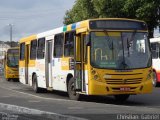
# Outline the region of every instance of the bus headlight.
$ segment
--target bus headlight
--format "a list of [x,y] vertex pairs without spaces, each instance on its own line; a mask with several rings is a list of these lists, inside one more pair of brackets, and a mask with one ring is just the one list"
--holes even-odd
[[97,72],[95,72],[97,71],[92,68],[91,71],[91,73],[93,77],[92,76],[93,80],[101,81],[101,80]]
[[99,76],[98,78],[98,75],[94,75],[94,80],[98,80]]
[[90,72],[94,75],[97,73],[95,72],[97,71],[93,70]]
[[16,72],[11,70],[8,70],[7,74],[16,74]]

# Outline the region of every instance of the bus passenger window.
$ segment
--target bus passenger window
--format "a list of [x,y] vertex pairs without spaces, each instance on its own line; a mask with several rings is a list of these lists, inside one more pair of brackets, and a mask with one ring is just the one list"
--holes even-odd
[[35,58],[36,60],[36,56],[37,44],[37,40],[35,40],[31,41],[30,56],[30,59],[34,60]]
[[21,43],[20,46],[20,60],[24,60],[25,54],[25,43]]
[[44,58],[45,50],[45,38],[40,38],[39,40],[38,38],[38,43],[37,56],[38,59],[43,59]]
[[159,48],[158,47],[158,43],[151,43],[151,46],[152,58],[158,58],[158,53],[157,52]]
[[54,56],[55,58],[59,58],[62,57],[63,53],[63,44],[64,38],[64,34],[59,34],[55,36],[54,41]]
[[69,32],[65,34],[65,38],[64,51],[64,56],[73,56],[74,54],[74,38],[75,32]]

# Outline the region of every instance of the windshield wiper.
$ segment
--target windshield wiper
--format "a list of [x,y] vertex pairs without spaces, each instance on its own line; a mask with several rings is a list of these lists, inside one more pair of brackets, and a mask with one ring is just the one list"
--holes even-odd
[[130,54],[129,48],[131,47],[131,43],[134,39],[135,36],[137,32],[137,30],[136,30],[132,33],[130,41],[127,37],[127,45],[128,55],[129,58]]
[[[113,49],[114,49],[113,44],[113,42],[110,37],[108,33],[108,31],[104,30],[105,35],[106,34],[105,38],[107,41],[109,47],[112,51],[112,58],[114,58],[114,54]],[[106,37],[107,35],[108,37],[109,38]]]
[[113,50],[113,42],[110,37],[108,33],[108,31],[104,30],[104,32],[106,35],[107,36],[108,36],[108,40],[107,37],[106,37],[105,37],[108,42],[109,40],[108,44],[109,42],[108,46],[109,44],[109,48]]
[[128,37],[127,39],[127,46],[128,54],[128,58],[130,56],[130,52],[129,49],[131,46],[128,40]]

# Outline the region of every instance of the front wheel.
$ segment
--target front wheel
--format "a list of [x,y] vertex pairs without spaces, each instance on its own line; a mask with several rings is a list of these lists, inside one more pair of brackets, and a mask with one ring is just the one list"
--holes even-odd
[[121,94],[123,95],[116,95],[114,96],[117,102],[121,102],[126,101],[129,97],[131,95],[125,94]]
[[79,100],[80,98],[80,94],[76,93],[74,83],[74,78],[71,78],[68,83],[68,86],[67,86],[69,98],[72,100]]

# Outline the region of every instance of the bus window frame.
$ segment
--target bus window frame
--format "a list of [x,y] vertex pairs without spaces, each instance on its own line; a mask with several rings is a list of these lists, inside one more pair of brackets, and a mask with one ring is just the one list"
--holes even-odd
[[[64,43],[64,33],[59,33],[61,34],[56,34],[54,37],[54,46],[53,57],[56,58],[61,58],[63,56],[63,52],[64,46],[63,47]],[[62,37],[61,42],[62,43],[57,45],[58,41],[57,43],[57,40],[61,39],[59,38]],[[55,53],[56,51],[56,48],[59,47],[61,48],[60,51],[57,52],[58,54]],[[58,39],[55,37],[59,37]]]
[[[37,53],[37,59],[44,59],[45,55],[45,44],[46,40],[45,42],[45,37],[41,38],[38,39]],[[42,43],[41,44],[41,42],[42,42]]]
[[[30,52],[30,60],[35,60],[37,57],[37,39],[35,39],[31,41]],[[34,42],[36,42],[36,49],[32,49],[33,43]],[[35,50],[35,55],[33,54],[33,50]],[[34,56],[33,57],[33,55],[34,55]]]
[[[75,46],[74,46],[74,39],[76,34],[76,30],[73,30],[73,31],[69,31],[65,33],[65,41],[64,41],[64,57],[73,57],[74,56],[74,48]],[[73,46],[73,48],[71,52],[71,47]],[[69,37],[67,38],[66,35],[69,35]],[[71,36],[73,37],[73,39],[71,39]],[[68,53],[66,53],[68,48]],[[68,41],[68,43],[66,43]],[[74,34],[72,35],[72,34]],[[71,45],[73,45],[71,46]],[[71,34],[71,35],[70,34]]]
[[[152,57],[154,59],[158,59],[160,56],[160,43],[158,42],[153,42],[152,44],[151,42],[151,47]],[[153,57],[153,51],[156,55],[156,57]],[[152,45],[155,45],[155,49],[152,49],[153,48]]]
[[[20,56],[19,57],[20,60],[24,60],[25,59],[25,42],[24,42],[20,44]],[[23,51],[22,51],[22,47],[24,47]],[[22,54],[22,53],[24,53]],[[23,56],[22,56],[23,55]]]

